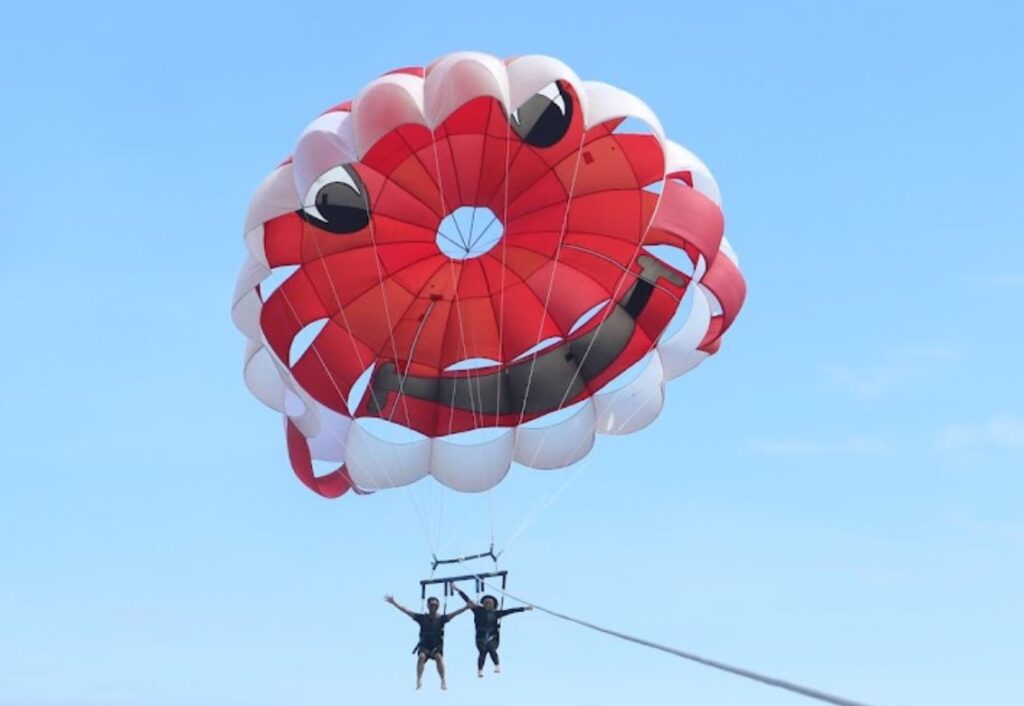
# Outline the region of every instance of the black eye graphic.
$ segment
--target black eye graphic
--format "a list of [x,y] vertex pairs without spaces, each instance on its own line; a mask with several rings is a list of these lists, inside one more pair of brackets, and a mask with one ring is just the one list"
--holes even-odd
[[355,170],[347,166],[338,166],[328,171],[316,179],[307,192],[300,215],[306,221],[320,228],[336,234],[354,233],[363,229],[368,225],[370,215],[368,199],[365,186]]
[[552,146],[564,137],[571,123],[573,114],[573,101],[571,95],[563,89],[561,82],[553,82],[537,93],[512,113],[512,126],[526,144],[543,148]]

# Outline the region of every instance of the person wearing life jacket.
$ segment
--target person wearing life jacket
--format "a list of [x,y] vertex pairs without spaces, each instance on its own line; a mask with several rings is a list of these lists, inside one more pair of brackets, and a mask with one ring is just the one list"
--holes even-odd
[[385,601],[410,617],[419,625],[419,639],[413,651],[417,656],[416,673],[416,689],[422,688],[422,676],[426,662],[431,659],[435,661],[440,679],[440,689],[447,690],[443,655],[444,631],[445,625],[460,614],[468,610],[469,605],[450,613],[439,613],[440,603],[436,597],[432,597],[427,600],[427,613],[417,613],[401,605],[389,594],[384,597]]
[[500,673],[501,669],[498,651],[500,640],[500,622],[503,617],[515,613],[532,610],[532,606],[521,607],[499,610],[497,601],[494,596],[486,595],[481,598],[480,603],[471,600],[462,590],[455,586],[456,590],[466,603],[466,608],[471,609],[474,615],[475,631],[475,640],[478,653],[477,664],[478,677],[483,677],[483,670],[486,660],[489,656],[494,666],[495,673]]

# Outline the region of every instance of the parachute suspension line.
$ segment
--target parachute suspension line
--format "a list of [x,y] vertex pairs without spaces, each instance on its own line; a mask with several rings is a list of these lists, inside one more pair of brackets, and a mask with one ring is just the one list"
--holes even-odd
[[[505,292],[507,281],[507,238],[501,237],[502,251],[500,274],[501,278],[499,292],[499,309],[496,313],[496,319],[498,331],[498,359],[504,366],[505,360],[503,337],[503,324],[505,313]],[[511,140],[512,130],[510,117],[507,113],[505,117],[506,133],[505,138],[504,177],[502,181],[502,222],[503,226],[508,223],[508,218],[510,198],[511,152]],[[488,490],[488,507],[490,530],[490,546],[493,553],[495,544],[495,528],[493,498],[494,487]],[[500,402],[501,387],[496,385],[496,397]],[[498,569],[498,554],[494,558],[495,569]],[[496,414],[495,427],[499,425],[499,419]]]
[[[564,492],[593,462],[593,455],[588,455],[579,468],[553,493],[548,495],[527,514],[506,542],[499,555],[505,552]],[[567,225],[571,202],[579,166],[579,157],[582,153],[583,138],[581,142],[574,171],[571,188],[555,258],[556,268],[563,244],[564,232]],[[630,260],[634,261],[642,249],[661,204],[662,194],[659,193],[656,205]],[[620,289],[631,272],[627,267],[618,281],[612,294],[612,303],[616,300]],[[592,339],[583,355],[583,360],[587,357],[608,317],[605,317],[598,325]],[[581,369],[577,368],[557,408],[562,408]],[[642,405],[638,405],[623,423],[624,427],[653,398],[654,394],[650,394]],[[549,436],[545,435],[532,456],[530,466],[538,458]],[[555,272],[553,267],[545,303],[546,310],[551,297]],[[576,453],[588,439],[584,437],[574,448],[572,455]],[[623,386],[612,395],[613,402],[627,387]],[[654,340],[645,355],[651,352],[658,343]],[[533,367],[527,383],[527,395],[532,379]],[[654,392],[660,394],[660,388],[656,388]],[[564,247],[574,247],[570,245]]]
[[438,229],[438,234],[443,238],[459,248],[464,248],[464,245]]
[[[448,214],[445,202],[443,184],[441,174],[440,163],[437,148],[437,129],[431,129],[434,158],[440,202],[442,213]],[[451,220],[454,224],[463,249],[467,254],[469,250],[469,242],[462,230],[459,220],[454,218]]]
[[[465,265],[462,265],[458,277],[456,277],[455,262],[452,258],[448,260],[453,286],[453,305],[457,312],[461,347],[465,358],[469,357],[463,314],[459,294],[459,288]],[[439,206],[442,213],[448,213],[443,179],[437,142],[437,131],[432,129],[432,149],[434,160],[434,170],[438,187]],[[467,375],[467,383],[469,387],[470,410],[474,421],[474,426],[478,426],[479,422],[473,390],[473,378]],[[452,435],[455,413],[455,397],[458,386],[453,384],[449,408],[449,421],[448,434]],[[443,527],[444,494],[442,491],[436,530],[436,538],[439,543]],[[461,246],[467,254],[471,250],[470,240],[466,238],[457,219],[452,218],[460,238],[463,242]],[[436,561],[437,549],[433,541],[431,549]],[[449,310],[445,333],[451,322],[451,311]],[[475,210],[470,225],[471,232],[475,219]],[[453,150],[449,139],[449,151]],[[481,161],[481,174],[483,164]]]
[[474,521],[482,510],[481,506],[477,506],[467,511],[460,516],[457,527],[448,533],[447,537],[440,547],[440,552],[444,552],[455,540],[463,537],[466,533],[467,527]]
[[[501,365],[506,365],[503,336],[503,323],[505,315],[505,291],[507,280],[507,237],[500,238],[502,250],[501,257],[499,297],[499,306],[494,315],[498,332],[498,344],[496,357]],[[506,130],[505,139],[504,172],[502,183],[502,226],[508,223],[511,163],[511,138],[512,130],[510,117],[506,111],[505,120]],[[487,496],[490,536],[490,546],[496,571],[498,568],[498,556],[495,552],[494,486],[487,490]],[[499,384],[496,388],[496,408],[500,407],[501,387]],[[480,235],[480,239],[498,218],[496,214]],[[500,416],[495,414],[495,429],[500,425]],[[491,298],[491,306],[493,311],[493,298]]]
[[[572,178],[561,225],[557,245],[542,311],[547,312],[549,307],[554,285],[554,280],[556,275],[572,205],[587,130],[583,130],[581,134],[580,143],[577,149]],[[532,359],[523,398],[523,402],[520,414],[520,424],[524,417],[536,364],[538,357],[535,353]],[[537,334],[537,343],[541,341],[546,316],[542,316],[540,322]],[[536,461],[536,453],[532,461]]]
[[[474,237],[474,227],[477,210],[475,206],[479,200],[479,190],[484,174],[484,160],[480,159],[473,199],[474,208],[471,215],[469,231],[470,251],[480,240],[482,233]],[[468,375],[471,409],[475,410],[478,401],[481,420],[484,416],[483,384],[478,377]],[[476,325],[470,328],[474,352],[479,351]],[[450,139],[448,143],[451,158],[455,160],[454,150]],[[488,109],[488,123],[489,123],[494,104],[490,103]],[[465,349],[465,329],[463,326],[462,331],[464,348],[468,359],[468,349]],[[482,265],[480,265],[481,275],[487,281],[486,273]],[[476,418],[476,414],[474,410],[474,426],[479,429],[480,425]],[[460,315],[460,326],[462,326],[462,319]],[[458,175],[456,171],[456,181],[458,181]],[[477,392],[474,394],[474,384]]]
[[[463,264],[456,279],[454,261],[452,261],[451,266],[453,289],[459,329],[459,336],[464,358],[469,359],[469,349],[467,342],[465,321],[458,292],[466,266]],[[477,411],[476,396],[474,392],[474,375],[465,375],[469,396],[470,411],[472,415],[474,429],[480,425]],[[454,393],[452,399],[452,414],[450,418],[450,430],[454,420]],[[475,339],[475,327],[473,330]]]
[[[499,554],[505,551],[532,525],[593,462],[593,455],[588,455],[576,472],[551,495],[546,497],[522,522],[507,542]],[[635,259],[641,250],[660,207],[663,191],[658,194],[657,202],[642,236],[639,241],[631,260]],[[623,427],[628,425],[640,410],[644,409],[654,396],[661,393],[661,386],[654,389],[644,400],[642,404],[636,406],[633,411],[622,423]],[[587,356],[594,341],[596,341],[607,318],[600,321],[595,333],[583,357]],[[624,268],[623,274],[616,286],[613,299],[618,296],[618,290],[631,271]],[[611,394],[610,405],[615,402],[629,386],[625,385]],[[546,436],[541,441],[533,457],[534,461],[548,440]],[[572,457],[589,440],[584,437],[573,450]],[[657,345],[658,339],[652,341],[645,354],[649,354]],[[559,406],[565,402],[566,392]],[[572,245],[566,247],[583,250]],[[696,286],[693,282],[689,286]],[[579,374],[578,369],[574,375]],[[667,174],[663,179],[667,179]]]
[[[473,209],[470,222],[470,239],[469,250],[472,251],[476,245],[482,241],[484,235],[491,227],[497,219],[496,215],[492,214],[492,218],[478,234],[474,235],[475,218],[477,213],[477,208]],[[470,392],[471,408],[475,406],[476,397],[479,396],[479,404],[482,419],[485,405],[483,398],[483,387],[478,378],[476,382],[477,394],[473,395],[472,384],[474,378],[470,376]],[[473,205],[476,206],[480,200],[480,187],[484,174],[484,159],[481,159],[479,164],[476,183],[474,189]],[[491,514],[490,525],[491,529],[490,546],[490,553],[496,562],[494,555],[493,514]],[[479,350],[477,338],[477,327],[473,326],[471,330],[473,338],[474,350]],[[489,102],[487,123],[490,123],[495,103]],[[481,264],[481,274],[488,283],[488,291],[489,285],[485,269]],[[500,349],[496,352],[495,356],[499,361],[502,357]],[[491,500],[491,488],[487,490],[488,504]],[[500,322],[496,322],[496,326],[500,329]],[[450,139],[448,149],[452,149]]]
[[[527,515],[512,534],[498,554],[500,556],[511,547],[526,530],[535,523],[544,512],[590,467],[594,460],[594,455],[590,454],[581,462],[579,466],[562,485],[558,487],[554,493],[550,493],[540,500]],[[647,404],[657,394],[661,394],[661,387],[656,387],[646,397],[622,423],[626,426]],[[572,451],[572,456],[579,450],[586,441],[584,437]],[[625,388],[621,388],[611,395],[614,402]]]
[[[340,314],[347,330],[351,332],[352,330],[334,280],[328,267],[320,243],[316,237],[307,238],[316,246],[318,259],[322,266]],[[424,510],[418,498],[409,487],[405,487],[405,494],[411,503],[430,550],[434,552],[434,546],[430,536]],[[340,398],[348,401],[349,395],[342,394],[333,372],[317,350],[317,356]],[[388,310],[386,298],[383,288],[383,275],[379,255],[375,259],[377,263],[379,283],[386,310]],[[353,337],[349,336],[354,351],[363,371],[367,367]],[[389,314],[388,319],[389,334],[397,363],[397,347]],[[382,465],[384,475],[389,485],[395,487],[396,485],[386,466]],[[298,323],[302,324],[285,292],[282,288],[287,303]],[[331,434],[343,445],[347,442],[334,429]],[[377,255],[376,244],[373,235],[372,219],[370,219],[370,232],[375,254]],[[393,455],[397,458],[397,451],[393,444],[389,444]],[[315,340],[310,346],[316,351]],[[408,418],[408,408],[406,400],[406,413]],[[303,228],[304,236],[306,227],[304,223]]]
[[536,522],[539,518],[562,494],[588,468],[592,461],[589,456],[556,490],[547,494],[526,514],[521,522],[509,536],[502,548],[497,554],[501,556],[518,540],[520,536]]
[[[435,300],[430,300],[411,343],[406,363],[405,369],[399,377],[399,383],[396,395],[396,404],[392,405],[392,408],[387,418],[387,422],[392,423],[395,414],[398,408],[397,401],[399,397],[405,400],[404,388],[410,374],[413,356],[421,334],[433,309],[435,304]],[[396,352],[396,370],[398,361]],[[406,400],[406,411],[408,409]]]
[[[625,267],[610,257],[598,251],[575,244],[565,244],[565,248],[585,253],[605,261],[623,272],[626,277],[631,273],[628,267]],[[653,288],[658,290],[677,301],[681,300],[667,288],[660,284],[656,283],[652,283]]]
[[[390,431],[390,426],[399,407],[399,399],[405,411],[407,421],[410,417],[408,401],[404,392],[405,385],[411,372],[411,367],[416,346],[422,331],[433,308],[434,302],[430,301],[410,346],[404,371],[400,374],[398,390],[393,404],[387,418],[388,425],[384,427],[392,442],[389,446],[396,461],[398,460],[398,452]],[[427,504],[425,496],[410,484],[406,484],[402,488],[411,499],[417,514],[417,518],[423,532],[430,552],[436,551],[436,542],[430,527],[429,510],[423,505]],[[396,369],[398,371],[399,361],[394,329],[389,315],[388,318],[388,328]],[[382,468],[390,486],[396,486],[385,464]],[[382,298],[386,298],[383,291],[383,279],[381,279]],[[381,265],[378,257],[378,269],[380,272]]]
[[[310,345],[310,348],[314,353],[327,374],[329,380],[340,399],[347,401],[348,396],[343,393],[333,373],[325,361],[314,340]],[[297,324],[301,326],[302,322],[285,288],[281,287],[279,289],[283,297],[286,304]],[[342,438],[336,429],[329,427],[330,434],[338,441],[340,445],[344,446],[346,439]],[[360,361],[360,367],[362,367],[363,363],[357,347],[354,340],[352,340],[353,349]]]
[[[502,247],[501,266],[501,279],[499,292],[499,309],[496,315],[496,322],[498,330],[498,359],[502,366],[506,364],[503,343],[503,323],[505,315],[505,292],[507,273],[507,238],[503,236],[501,240]],[[503,207],[502,220],[503,226],[508,223],[509,197],[509,182],[511,166],[511,121],[506,113],[505,159],[504,163],[503,194]],[[501,385],[496,385],[496,408],[500,408]],[[495,427],[499,425],[499,417],[495,414]]]
[[[478,243],[479,244],[485,234],[498,219],[498,218],[495,214],[488,223],[479,233],[474,236],[469,248],[472,251]],[[472,231],[472,224],[471,226],[471,233]]]
[[[476,415],[477,402],[479,403],[480,419],[484,418],[483,384],[480,378],[469,375],[467,379],[470,396],[470,406],[473,411],[475,428],[480,428],[481,424]],[[484,176],[484,161],[482,158],[479,164],[473,199],[474,207],[479,201],[479,195],[480,186]],[[470,222],[470,251],[481,240],[483,233],[478,234],[475,238],[473,233],[477,208],[473,209]],[[470,327],[474,352],[480,350],[477,337],[477,327]],[[460,327],[463,340],[463,345],[467,359],[469,356],[468,351],[465,346],[465,330],[460,306]],[[491,115],[494,109],[494,103],[489,103],[487,122],[490,123]],[[454,162],[455,159],[454,151],[451,140],[448,140],[449,151]],[[480,264],[481,275],[489,285],[485,268]],[[484,230],[484,232],[491,226],[496,218],[496,215]],[[496,353],[496,357],[501,358],[500,351]],[[458,173],[456,172],[456,181],[458,181]],[[474,382],[476,390],[474,394]],[[462,192],[461,186],[457,184]]]
[[[510,537],[499,554],[507,550],[564,492],[592,463],[593,456],[588,456],[578,470],[552,494],[544,498],[524,519]],[[631,259],[635,259],[642,249],[662,202],[663,191],[658,194],[658,200]],[[658,394],[662,394],[660,385],[649,394],[642,404],[635,407],[633,411],[621,425],[625,426]],[[624,267],[622,276],[616,285],[612,300],[617,299],[619,290],[632,271]],[[594,342],[598,339],[601,329],[607,321],[607,317],[598,324],[596,331],[583,356],[585,360]],[[611,405],[629,386],[623,386],[611,395]],[[533,461],[537,458],[547,441],[545,435],[534,454]],[[656,347],[658,340],[653,340],[644,355],[648,354]],[[572,456],[586,443],[587,439],[582,439],[573,451]],[[570,384],[559,405],[560,408],[567,397]],[[566,247],[585,250],[572,245]],[[574,374],[574,380],[579,373],[579,368]],[[668,178],[665,174],[663,181]],[[692,282],[690,286],[695,286]]]
[[[567,227],[578,176],[580,163],[586,136],[586,130],[581,135],[568,196],[560,230],[551,275],[549,279],[543,310],[547,311],[553,291],[554,282]],[[535,519],[539,514],[536,508],[529,513],[498,554],[500,556],[525,528],[532,524]],[[524,415],[537,359],[534,355],[527,380],[521,412],[520,423]],[[550,500],[540,508],[542,513],[561,493],[569,484],[571,480],[560,488]],[[530,466],[535,462],[547,438],[546,434],[531,459]],[[543,328],[544,320],[542,317],[537,337],[539,343]],[[558,407],[560,409],[565,400],[565,395]],[[578,470],[572,479],[579,475]],[[584,466],[590,461],[589,457]]]
[[[347,401],[348,396],[343,393],[332,371],[327,364],[314,341],[310,346],[321,364],[340,399]],[[426,537],[428,546],[433,550],[422,509],[412,494],[406,494],[413,506],[414,511]],[[301,320],[285,289],[279,288],[289,309],[297,323],[301,324]],[[329,432],[341,445],[345,445],[346,441],[334,428],[328,427]],[[360,361],[360,367],[365,366],[354,340],[350,339],[357,357]],[[389,484],[394,485],[393,481],[385,468],[384,472]],[[339,308],[342,314],[343,320],[346,318],[343,309]],[[346,328],[349,326],[346,320]]]
[[438,494],[440,495],[438,515],[436,526],[435,539],[435,547],[440,541],[443,524],[443,519],[446,493],[442,492]]
[[[468,348],[466,344],[465,325],[461,304],[458,292],[465,266],[461,266],[458,276],[456,275],[454,259],[449,259],[449,265],[453,287],[453,304],[458,316],[460,339],[464,356],[468,359]],[[445,197],[443,178],[440,166],[440,161],[437,144],[437,131],[432,129],[432,149],[434,157],[435,171],[438,187],[439,202],[442,214],[448,212]],[[478,421],[472,386],[472,379],[467,377],[470,395],[470,410],[474,420],[474,426],[477,426]],[[453,390],[449,415],[449,435],[452,432],[455,408],[454,404],[457,385],[453,385]],[[456,226],[461,238],[465,243],[465,247],[467,254],[469,250],[468,242],[462,232],[457,219],[452,219]],[[449,139],[448,143],[450,153],[452,148]],[[450,325],[451,314],[449,311],[449,322],[446,327]],[[455,155],[451,153],[453,160]]]
[[[629,261],[630,265],[634,262],[642,251],[653,224],[656,219],[663,200],[664,188],[657,195],[657,200]],[[595,344],[600,338],[601,331],[610,316],[605,316],[598,324],[580,360],[586,360]],[[620,292],[628,277],[634,273],[626,266],[617,282],[614,289],[611,293],[611,305],[615,306],[620,296]],[[583,366],[578,366],[559,403],[558,408],[562,408],[568,397],[573,384],[581,373]],[[536,460],[546,443],[548,438],[546,434],[538,445],[531,462]],[[643,357],[651,353],[657,345],[659,339],[653,339]],[[618,389],[612,399],[617,399],[619,393],[629,385]],[[663,173],[662,183],[668,180],[668,173]],[[663,172],[667,171],[667,165],[663,163]],[[636,410],[643,409],[639,405]],[[650,402],[650,397],[644,403]],[[657,285],[657,281],[651,284]],[[625,426],[624,422],[621,427]]]
[[[378,284],[381,295],[393,358],[397,367],[399,359],[393,319],[390,306],[384,286],[385,275],[376,240],[374,222],[371,217],[368,222],[370,239],[374,254],[374,259],[378,274]],[[399,399],[402,401],[406,416],[407,424],[410,416],[408,401],[400,389],[395,401],[391,416],[392,418]],[[412,350],[410,350],[407,363],[407,371],[412,357]],[[328,269],[325,263],[325,270]]]
[[[434,300],[430,300],[411,343],[406,364],[405,369],[399,379],[399,384],[396,396],[396,402],[398,397],[404,398],[404,388],[410,374],[412,361],[417,343],[436,302]],[[398,407],[396,403],[387,417],[387,421],[391,423]],[[396,366],[397,364],[397,352],[396,354]]]
[[[453,281],[453,300],[458,313],[460,341],[465,359],[469,358],[464,319],[459,298],[459,287],[466,265],[462,264],[458,280],[455,276],[454,261],[450,261]],[[474,377],[466,376],[469,395],[469,404],[475,428],[480,428],[484,405],[482,385],[477,381],[474,389]],[[496,573],[498,568],[494,545],[493,515],[491,525],[491,541],[487,552],[449,560],[439,560],[435,551],[430,583],[434,581],[434,574],[439,564],[457,563],[488,557],[493,560]],[[437,179],[442,212],[447,212],[444,195],[444,190],[437,145],[436,133],[433,133],[433,147]],[[498,218],[495,217],[474,240],[475,210],[470,220],[468,244],[466,248],[467,252],[473,248]],[[450,403],[448,434],[452,434],[454,419],[456,386],[453,387]],[[497,357],[503,360],[501,340],[502,329],[500,317],[495,316],[499,334],[499,346]],[[479,188],[483,172],[483,162],[481,161],[473,203],[479,201]],[[505,209],[507,215],[508,138],[506,141],[506,164]],[[442,494],[438,526],[438,539],[440,539],[441,527],[440,519],[444,509],[444,494]],[[445,581],[444,586],[445,608],[452,584]],[[502,265],[502,300],[504,296],[505,260],[503,256]],[[476,329],[472,328],[474,351],[480,350],[476,340]],[[462,524],[464,529],[467,520],[475,513],[471,510],[465,514]],[[476,586],[478,596],[483,585],[478,578]],[[458,535],[452,535],[445,544],[446,547]],[[505,239],[501,238],[504,253],[507,246]],[[490,502],[492,489],[488,489],[488,502]],[[480,417],[478,417],[477,406],[479,396]],[[452,151],[451,141],[448,145]],[[460,192],[462,186],[458,185]],[[486,279],[486,274],[482,273]]]
[[[393,418],[398,409],[397,400],[399,396],[405,401],[405,385],[411,372],[411,367],[418,342],[436,303],[436,300],[430,300],[412,340],[407,358],[405,369],[400,376],[396,399],[396,403],[392,407],[387,419],[389,423],[393,423]],[[430,527],[429,517],[427,515],[428,510],[424,509],[424,529],[428,537],[428,543],[432,553],[437,551],[437,546],[440,530]],[[443,494],[442,496],[442,510],[443,508]],[[410,493],[414,491],[409,487]]]
[[[553,291],[555,278],[573,201],[586,134],[585,129],[581,135],[577,152],[565,210],[560,228],[553,265],[546,292],[543,310],[547,312]],[[533,356],[525,390],[523,403],[520,413],[520,424],[525,415],[525,411],[533,378],[537,356]],[[499,557],[508,547],[535,519],[540,514],[533,510],[521,525],[522,529],[518,529],[498,554]],[[535,462],[547,438],[546,434],[531,459],[530,466]],[[540,342],[543,330],[544,320],[542,317],[536,338]],[[566,483],[555,495],[551,501],[558,497],[569,483]],[[552,503],[548,502],[542,507],[541,512]],[[560,409],[565,397],[558,407]]]
[[[477,203],[479,200],[479,189],[483,176],[484,159],[481,156],[474,193],[473,206],[473,210],[471,214],[469,230],[469,243],[467,253],[472,250],[475,245],[480,239],[479,235],[474,237],[475,220],[477,212]],[[490,123],[491,113],[493,110],[493,102],[488,105],[488,115],[487,122]],[[451,142],[449,139],[449,147],[451,151]]]
[[[436,302],[430,300],[410,347],[404,372],[400,378],[399,389],[387,420],[390,426],[398,409],[399,399],[404,409],[407,423],[411,418],[407,398],[403,390],[410,374],[413,355],[421,333]],[[386,293],[384,289],[384,272],[376,241],[376,236],[373,220],[369,219],[369,233],[374,252],[374,258],[378,273],[378,282],[383,302],[392,353],[396,368],[400,364],[394,325]],[[430,528],[427,510],[423,507],[425,498],[410,485],[406,485],[405,490],[412,499],[422,529],[431,552],[436,552],[436,543]],[[389,483],[395,485],[385,467],[384,471]],[[397,460],[397,449],[391,444],[393,454]],[[405,311],[412,307],[412,303]]]
[[[493,493],[493,488],[487,490],[487,497],[490,532],[490,544],[492,551],[495,544],[495,527],[494,516]],[[497,558],[495,556],[495,563],[497,562]]]
[[656,650],[738,676],[837,706],[868,706],[863,702],[856,701],[784,680],[730,665],[689,652],[657,643],[591,623],[556,611],[516,597],[500,587],[487,583],[488,587],[502,595],[553,617],[626,641]]

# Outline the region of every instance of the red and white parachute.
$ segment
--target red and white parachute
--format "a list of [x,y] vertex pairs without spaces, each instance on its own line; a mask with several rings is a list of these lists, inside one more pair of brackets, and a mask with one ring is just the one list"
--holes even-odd
[[[244,379],[255,397],[284,415],[289,456],[298,478],[326,497],[406,485],[428,475],[456,491],[482,491],[500,483],[513,462],[538,469],[570,466],[590,452],[596,433],[626,434],[647,426],[662,409],[665,385],[715,352],[742,305],[746,288],[724,230],[717,185],[704,163],[664,135],[657,117],[639,98],[607,84],[582,80],[564,63],[542,55],[503,59],[467,52],[447,55],[425,68],[400,69],[370,82],[356,97],[327,111],[305,128],[291,157],[271,173],[253,199],[244,228],[248,253],[234,296],[233,320],[247,338]],[[335,470],[317,476],[312,461],[331,461]],[[272,292],[266,285],[277,270],[288,275]],[[626,384],[613,390],[608,385],[640,369]],[[647,129],[629,132],[637,120]]]

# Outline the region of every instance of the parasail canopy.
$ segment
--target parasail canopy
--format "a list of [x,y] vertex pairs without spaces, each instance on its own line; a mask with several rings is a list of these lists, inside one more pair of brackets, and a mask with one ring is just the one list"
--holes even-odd
[[[425,68],[402,68],[368,83],[356,97],[321,114],[301,133],[293,153],[260,185],[245,220],[247,256],[234,296],[233,320],[246,337],[245,382],[257,398],[283,415],[290,460],[299,480],[324,497],[407,485],[429,475],[454,490],[476,492],[498,485],[513,463],[547,469],[569,466],[591,452],[596,434],[627,434],[646,427],[663,408],[665,385],[716,352],[745,297],[745,284],[725,235],[718,188],[708,168],[686,149],[666,137],[655,114],[639,98],[607,84],[582,80],[558,59],[532,55],[503,60],[485,54],[464,52],[446,55]],[[333,470],[319,474],[313,461],[331,462]]]

